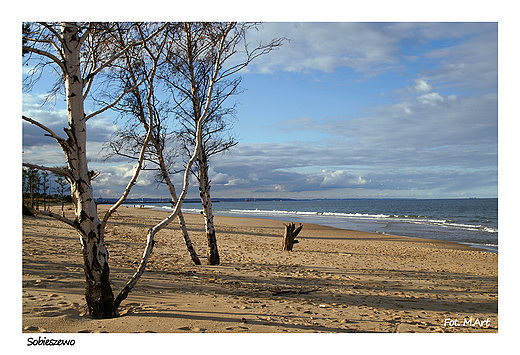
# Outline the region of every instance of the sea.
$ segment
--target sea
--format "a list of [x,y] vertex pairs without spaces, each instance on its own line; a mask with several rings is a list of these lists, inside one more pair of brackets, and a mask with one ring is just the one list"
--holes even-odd
[[[498,253],[498,198],[470,198],[466,199],[348,199],[334,200],[330,199],[318,200],[261,200],[249,199],[217,200],[213,203],[214,215],[263,218],[294,222],[309,223],[345,229],[394,235],[450,241],[478,247],[490,252]],[[186,213],[201,213],[200,203],[184,202],[182,211]],[[171,203],[156,203],[148,205],[144,202],[145,207],[163,210],[172,210]]]

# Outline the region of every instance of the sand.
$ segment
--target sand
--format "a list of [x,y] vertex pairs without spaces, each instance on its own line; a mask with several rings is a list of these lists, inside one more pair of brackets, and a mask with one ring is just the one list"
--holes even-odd
[[[85,314],[84,278],[79,240],[73,228],[47,217],[23,217],[22,333],[332,333],[405,333],[410,332],[433,333],[498,333],[498,255],[453,243],[351,231],[309,224],[305,224],[292,253],[281,251],[284,222],[272,220],[215,216],[221,265],[211,266],[202,258],[203,266],[193,265],[184,245],[176,222],[158,234],[152,257],[146,271],[126,300],[120,306],[118,318],[104,320],[94,319]],[[147,229],[167,215],[163,212],[123,206],[112,218],[106,236],[114,294],[119,291],[134,272],[144,248]],[[189,231],[199,256],[206,256],[206,246],[202,215],[186,215]]]

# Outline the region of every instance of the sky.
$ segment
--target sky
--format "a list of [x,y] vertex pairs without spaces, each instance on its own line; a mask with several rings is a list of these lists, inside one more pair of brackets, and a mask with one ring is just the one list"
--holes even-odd
[[[241,73],[243,93],[233,98],[230,103],[239,102],[232,130],[239,142],[230,152],[213,157],[210,163],[211,192],[214,198],[236,197],[257,198],[440,198],[498,197],[498,26],[496,22],[461,23],[311,22],[266,22],[255,32],[248,33],[250,43],[284,37],[288,39],[281,48],[257,59]],[[115,114],[108,112],[88,121],[90,168],[102,172],[93,182],[96,197],[118,197],[126,186],[135,165],[117,160],[103,163],[99,153],[103,143],[118,127]],[[63,165],[63,154],[52,139],[37,127],[23,123],[23,161],[50,166]],[[54,108],[41,105],[41,99],[49,88],[50,80],[43,79],[33,90],[22,94],[22,112],[61,133],[66,121],[66,110],[59,98]],[[130,197],[168,197],[167,189],[156,184],[151,173],[143,172]],[[197,197],[198,190],[194,180],[188,197]],[[182,176],[176,176],[174,181],[180,191]]]

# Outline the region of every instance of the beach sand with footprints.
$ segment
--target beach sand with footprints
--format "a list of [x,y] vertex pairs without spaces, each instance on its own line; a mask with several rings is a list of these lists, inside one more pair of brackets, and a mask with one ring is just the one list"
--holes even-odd
[[[344,230],[309,224],[304,225],[292,252],[282,251],[283,222],[273,220],[216,216],[215,221],[221,265],[211,266],[205,261],[206,247],[203,216],[195,214],[185,215],[192,240],[203,264],[199,266],[192,265],[176,221],[157,235],[155,247],[146,271],[126,300],[121,304],[118,318],[99,320],[86,315],[84,295],[84,277],[79,239],[71,227],[47,217],[23,217],[22,274],[22,332],[29,333],[211,333],[379,332],[390,333],[415,332],[440,333],[463,332],[498,332],[498,254],[479,251],[460,244]],[[119,292],[135,270],[145,247],[147,229],[167,216],[166,212],[122,206],[111,219],[105,236],[110,256],[109,262],[114,293]],[[103,212],[107,206],[98,206]]]

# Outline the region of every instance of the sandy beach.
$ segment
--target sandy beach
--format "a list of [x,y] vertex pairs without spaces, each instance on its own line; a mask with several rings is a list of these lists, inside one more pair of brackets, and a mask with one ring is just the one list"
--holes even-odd
[[[47,217],[23,217],[22,274],[22,333],[321,333],[407,333],[411,332],[432,333],[498,333],[498,254],[479,251],[460,244],[344,230],[305,223],[293,252],[281,251],[284,222],[273,220],[215,216],[221,265],[211,266],[205,262],[206,244],[202,215],[185,215],[192,240],[204,265],[192,265],[176,221],[158,234],[154,250],[146,271],[119,310],[119,317],[105,320],[93,319],[85,313],[84,278],[79,240],[74,230],[65,224]],[[147,229],[165,217],[165,212],[123,206],[112,218],[106,234],[106,242],[110,255],[111,278],[114,293],[118,292],[134,272],[145,245]],[[108,206],[99,206],[101,213]]]

